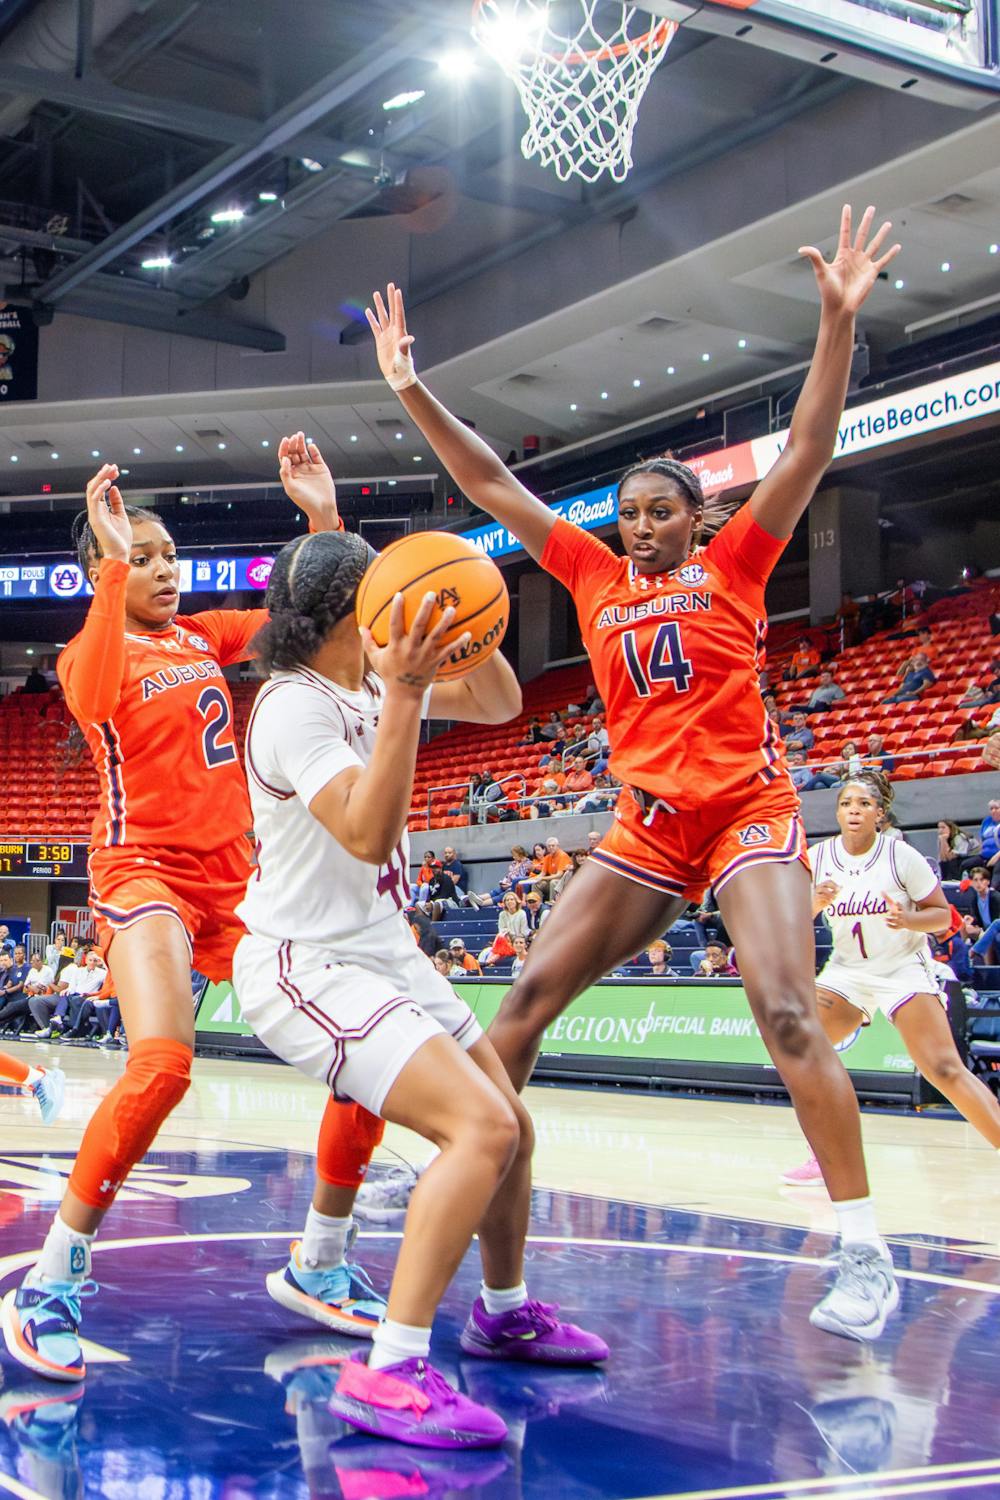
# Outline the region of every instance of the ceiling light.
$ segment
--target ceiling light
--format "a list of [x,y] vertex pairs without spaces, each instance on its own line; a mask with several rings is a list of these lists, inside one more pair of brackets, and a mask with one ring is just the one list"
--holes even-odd
[[308,157],[304,157],[300,159],[300,164],[307,172],[316,173],[323,171],[323,164],[312,158]]
[[382,109],[388,112],[405,108],[424,98],[426,91],[421,89],[402,92],[383,102]]
[[91,455],[94,459],[100,457],[100,450],[91,450]]
[[351,434],[349,438],[349,442],[356,443],[358,440],[358,434]]
[[119,470],[121,475],[127,476],[130,472],[130,468],[124,467]]
[[413,456],[413,462],[418,463],[422,462],[422,455],[417,454]]
[[676,373],[675,366],[671,365],[667,367],[667,374],[672,375]]
[[711,357],[709,352],[703,352],[701,356],[702,362],[709,362]]
[[1000,249],[1000,245],[996,243],[991,243],[988,248],[988,253],[991,255],[996,255]]
[[404,435],[402,431],[398,431],[394,434],[395,440],[400,441],[403,439]]
[[737,347],[742,350],[742,349],[746,349],[748,342],[746,338],[740,338],[737,342]]
[[185,504],[190,503],[188,495],[180,495],[180,503]]
[[456,49],[442,55],[438,62],[438,70],[447,77],[458,79],[464,78],[475,71],[475,59],[468,50]]
[[245,212],[242,208],[236,207],[220,210],[214,213],[210,216],[212,224],[219,224],[236,223],[242,221],[245,216]]
[[227,446],[225,442],[220,441],[217,445],[219,450],[225,450]]
[[184,444],[175,444],[175,451],[179,453],[184,451]]
[[487,21],[481,21],[480,39],[492,55],[502,62],[516,62],[524,51],[537,46],[537,34],[546,25],[547,7],[540,7],[536,12],[527,15],[521,14],[515,15],[498,11]]
[[10,457],[10,462],[15,463],[19,462],[19,456],[16,454],[12,454]]
[[894,289],[899,290],[904,289],[905,283],[902,278],[897,278],[894,282]]
[[396,487],[396,480],[390,479],[387,484],[391,487]]
[[263,448],[269,448],[271,442],[267,439],[264,439],[260,441]]
[[145,270],[164,269],[171,267],[174,261],[170,255],[164,254],[147,258],[141,261],[141,268]]
[[574,402],[570,404],[569,410],[573,412],[577,411],[578,407],[577,403]]
[[640,388],[642,383],[640,378],[634,378],[632,382],[633,388]]
[[141,448],[137,447],[133,447],[132,451],[134,455],[139,456],[142,452]]
[[943,261],[940,266],[941,273],[948,273],[951,269],[951,263],[948,261]]
[[58,452],[54,451],[50,453],[50,458],[53,460],[58,460],[59,456]]
[[33,648],[26,648],[26,655],[33,656],[35,653]]
[[271,203],[278,200],[278,194],[272,191],[261,191],[258,195],[258,201],[262,203]]
[[605,400],[609,399],[609,393],[606,391],[602,391],[600,394],[600,399]]

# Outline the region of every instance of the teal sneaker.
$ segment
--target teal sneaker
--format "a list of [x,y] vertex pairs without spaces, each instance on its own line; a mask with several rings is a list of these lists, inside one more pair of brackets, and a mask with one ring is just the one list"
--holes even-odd
[[[386,1301],[375,1289],[365,1271],[360,1266],[344,1261],[339,1267],[314,1270],[306,1269],[301,1260],[301,1241],[293,1241],[287,1266],[266,1276],[266,1285],[269,1295],[282,1306],[350,1337],[370,1339],[386,1312]],[[349,1254],[357,1235],[357,1226],[353,1225],[346,1248]]]
[[43,1124],[53,1124],[62,1110],[65,1094],[65,1073],[60,1068],[51,1068],[43,1071],[41,1078],[29,1086],[29,1090],[39,1105]]
[[98,1287],[93,1280],[58,1282],[38,1276],[36,1284],[23,1283],[20,1287],[7,1293],[0,1308],[0,1321],[6,1346],[12,1358],[34,1373],[53,1380],[77,1382],[84,1378],[86,1369],[79,1338],[79,1327],[81,1320],[81,1299],[96,1294]]

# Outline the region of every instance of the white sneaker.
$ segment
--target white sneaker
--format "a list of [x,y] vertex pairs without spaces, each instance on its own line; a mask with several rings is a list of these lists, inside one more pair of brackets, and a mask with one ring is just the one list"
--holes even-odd
[[412,1192],[418,1179],[420,1169],[415,1170],[407,1166],[401,1166],[363,1182],[358,1191],[353,1208],[353,1214],[357,1219],[372,1223],[390,1223],[405,1215]]
[[875,1340],[881,1335],[889,1315],[899,1306],[899,1292],[891,1261],[874,1246],[862,1244],[843,1247],[836,1258],[837,1274],[833,1286],[810,1313],[810,1323],[814,1326],[842,1337],[864,1342]]

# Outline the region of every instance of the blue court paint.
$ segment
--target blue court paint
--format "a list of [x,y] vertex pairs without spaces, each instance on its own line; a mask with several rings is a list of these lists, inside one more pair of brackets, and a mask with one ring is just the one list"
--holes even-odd
[[[897,1262],[906,1270],[901,1310],[878,1345],[864,1349],[811,1329],[806,1316],[825,1283],[829,1237],[790,1229],[545,1191],[537,1191],[527,1274],[532,1292],[605,1335],[614,1352],[606,1371],[564,1371],[486,1364],[462,1356],[456,1338],[478,1284],[477,1257],[470,1253],[448,1297],[435,1332],[434,1359],[474,1397],[496,1407],[510,1426],[510,1442],[496,1454],[435,1455],[350,1434],[325,1410],[340,1356],[358,1347],[278,1308],[264,1291],[264,1275],[285,1259],[285,1241],[301,1231],[312,1185],[312,1159],[297,1153],[208,1149],[198,1154],[154,1152],[132,1183],[133,1195],[109,1214],[94,1270],[102,1293],[86,1304],[85,1334],[125,1362],[92,1361],[84,1390],[35,1380],[5,1358],[0,1393],[0,1495],[155,1500],[395,1500],[401,1496],[510,1500],[606,1500],[701,1493],[766,1500],[818,1496],[962,1495],[977,1500],[1000,1495],[1000,1260],[930,1241],[896,1247]],[[18,1258],[40,1246],[68,1158],[0,1155],[0,1291],[22,1275]],[[374,1234],[360,1241],[361,1257],[378,1284],[389,1282],[399,1235]]]

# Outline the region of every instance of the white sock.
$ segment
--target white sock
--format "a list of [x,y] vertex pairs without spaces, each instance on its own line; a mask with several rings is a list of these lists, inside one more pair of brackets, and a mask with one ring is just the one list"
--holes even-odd
[[24,1086],[30,1088],[37,1084],[44,1075],[44,1070],[37,1069],[29,1065],[28,1068],[28,1074]]
[[517,1310],[527,1302],[527,1290],[524,1280],[514,1288],[499,1290],[488,1287],[485,1282],[481,1283],[481,1294],[487,1313],[493,1316],[506,1312]]
[[386,1318],[375,1330],[372,1341],[373,1347],[368,1362],[369,1369],[378,1370],[414,1358],[428,1358],[430,1350],[431,1329],[402,1324]]
[[873,1200],[870,1196],[862,1199],[834,1201],[833,1206],[837,1215],[841,1242],[843,1246],[860,1245],[874,1246],[886,1259],[891,1259],[888,1248],[878,1233]]
[[57,1212],[51,1225],[38,1260],[25,1279],[28,1284],[37,1285],[37,1277],[63,1282],[84,1280],[91,1274],[91,1246],[96,1234],[84,1234],[70,1228]]
[[353,1216],[336,1217],[320,1214],[310,1205],[301,1245],[301,1257],[304,1267],[311,1270],[338,1267],[344,1260],[347,1238],[353,1222]]

